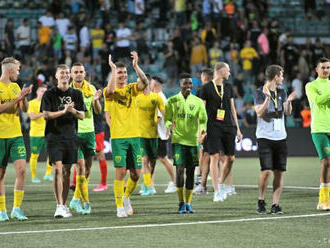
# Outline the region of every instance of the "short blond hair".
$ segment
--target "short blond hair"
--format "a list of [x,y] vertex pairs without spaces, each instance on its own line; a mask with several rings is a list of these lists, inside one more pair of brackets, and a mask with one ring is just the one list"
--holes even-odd
[[60,69],[65,69],[70,70],[69,66],[65,64],[59,64],[58,66],[57,64],[56,71],[56,72]]
[[1,64],[2,66],[8,64],[13,64],[20,65],[20,62],[16,59],[13,57],[8,57],[4,58],[1,62]]
[[214,67],[214,71],[220,70],[221,69],[227,66],[227,63],[223,62],[217,62]]

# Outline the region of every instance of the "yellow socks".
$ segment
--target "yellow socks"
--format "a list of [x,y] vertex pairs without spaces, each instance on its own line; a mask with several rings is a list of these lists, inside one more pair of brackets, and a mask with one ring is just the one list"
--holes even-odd
[[88,183],[86,177],[82,175],[77,175],[76,178],[76,187],[74,195],[75,198],[79,199],[81,198],[83,203],[89,202],[89,201]]
[[183,189],[183,187],[177,187],[177,193],[179,201],[180,202],[184,202]]
[[321,183],[319,193],[319,202],[324,203],[324,202],[329,201],[329,188],[330,188],[329,184],[323,183]]
[[190,204],[192,199],[193,191],[193,190],[186,189],[185,192],[185,202]]
[[49,165],[49,158],[47,158],[47,165],[45,175],[48,176],[52,174],[52,166]]
[[30,159],[30,166],[31,174],[32,178],[35,178],[36,176],[37,161],[38,161],[39,154],[36,154],[32,153]]
[[131,195],[135,189],[138,183],[138,181],[133,181],[131,178],[130,176],[127,182],[125,193],[125,197],[127,197],[127,198],[131,196]]
[[6,210],[5,195],[1,195],[0,198],[0,211],[5,211]]
[[151,173],[146,173],[143,175],[144,181],[144,185],[148,187],[151,187],[152,186],[151,181]]
[[[117,208],[123,207],[123,203],[124,187],[124,180],[116,180],[115,178],[114,183],[114,194]],[[127,191],[127,188],[126,189]]]
[[14,207],[19,208],[20,208],[21,205],[23,200],[24,195],[24,191],[22,190],[14,190]]

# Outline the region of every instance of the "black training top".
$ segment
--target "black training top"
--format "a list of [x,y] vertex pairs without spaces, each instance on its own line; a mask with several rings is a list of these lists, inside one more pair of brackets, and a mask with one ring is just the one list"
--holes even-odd
[[[214,85],[212,81],[211,81],[204,85],[203,85],[199,93],[200,98],[206,101],[206,109],[208,116],[208,128],[213,127],[219,127],[223,129],[223,131],[230,132],[235,130],[232,129],[236,129],[236,125],[235,125],[231,110],[231,100],[234,96],[233,90],[231,84],[227,83],[224,83],[224,95],[221,101],[220,97],[217,93],[215,89]],[[218,109],[222,109],[225,110],[225,117],[223,121],[217,120],[216,118]],[[217,85],[218,92],[221,94],[221,86]]]
[[[53,87],[45,92],[42,99],[41,111],[45,111],[56,112],[64,109],[64,105],[69,103],[74,102],[74,108],[79,111],[85,111],[86,109],[83,101],[83,97],[81,91],[71,88],[64,92],[57,87]],[[71,139],[76,137],[78,128],[78,120],[72,113],[68,113],[64,115],[54,119],[50,119],[46,121],[45,136],[47,140],[56,140]]]

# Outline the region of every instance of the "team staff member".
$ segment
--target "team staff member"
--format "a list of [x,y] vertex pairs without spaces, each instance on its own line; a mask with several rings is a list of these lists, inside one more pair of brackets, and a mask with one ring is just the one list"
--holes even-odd
[[284,114],[288,115],[291,114],[292,109],[291,102],[295,99],[296,93],[294,92],[287,97],[285,90],[281,87],[283,80],[283,67],[276,65],[271,65],[266,68],[265,77],[266,75],[266,82],[263,87],[257,89],[255,97],[255,109],[258,116],[256,134],[258,145],[258,149],[261,168],[261,172],[258,183],[259,192],[258,199],[258,207],[257,211],[260,215],[266,213],[265,195],[268,184],[270,174],[273,172],[274,177],[273,182],[273,203],[271,209],[271,214],[281,214],[283,213],[279,203],[280,196],[283,188],[283,175],[286,170],[287,154],[287,147],[286,140],[287,134],[285,128]]
[[[31,151],[30,162],[30,166],[32,181],[32,183],[40,183],[40,179],[37,176],[36,170],[37,166],[38,158],[41,151],[45,145],[45,140],[44,136],[46,123],[42,112],[40,112],[41,100],[44,93],[47,89],[47,85],[43,84],[38,87],[36,93],[37,97],[29,102],[29,106],[28,113],[31,121],[30,126],[30,147]],[[53,181],[52,172],[52,167],[49,163],[49,159],[47,159],[47,167],[46,172],[43,178],[45,180]]]
[[312,116],[311,129],[311,133],[314,144],[321,162],[320,182],[319,199],[317,207],[318,210],[330,210],[330,199],[329,195],[330,187],[330,126],[330,83],[329,79],[330,71],[330,60],[327,58],[322,58],[317,62],[316,71],[318,75],[317,79],[311,82],[306,85],[306,94],[308,98],[311,109]]
[[12,160],[16,171],[16,179],[14,187],[14,202],[11,214],[11,218],[15,218],[19,220],[28,220],[21,209],[21,205],[24,197],[24,184],[26,172],[26,151],[21,129],[18,111],[18,107],[24,112],[26,112],[28,108],[28,103],[26,96],[31,93],[32,86],[28,87],[23,86],[22,91],[18,85],[19,84],[14,83],[18,78],[20,66],[20,62],[12,57],[8,57],[2,60],[1,65],[2,73],[0,79],[0,221],[7,221],[9,220],[6,209],[5,196],[5,187],[4,180],[9,157]]
[[[126,65],[120,62],[113,63],[111,55],[109,55],[109,62],[112,72],[107,86],[104,90],[105,102],[105,111],[109,112],[110,122],[110,128],[112,149],[112,153],[115,169],[114,192],[117,209],[117,217],[126,217],[133,214],[133,209],[130,201],[130,197],[137,185],[141,170],[142,164],[142,160],[140,138],[140,133],[137,124],[139,121],[138,109],[136,105],[136,99],[139,94],[143,94],[143,91],[149,82],[144,73],[138,65],[138,54],[135,52],[130,52],[133,59],[133,66],[140,80],[138,83],[127,84],[127,70]],[[127,183],[124,196],[124,180],[127,168],[126,159],[129,152],[133,153],[134,168],[129,168],[130,176]]]
[[[191,202],[193,191],[195,166],[198,166],[198,151],[197,147],[198,141],[198,134],[200,129],[200,136],[205,136],[206,131],[207,115],[204,104],[201,99],[191,94],[191,92],[193,85],[191,76],[184,72],[180,77],[180,82],[181,92],[170,98],[166,104],[165,115],[165,123],[167,127],[172,130],[172,140],[174,164],[176,167],[176,183],[179,202],[179,208],[178,213],[181,214],[188,212],[189,213],[193,213]],[[184,169],[186,169],[185,198],[183,193],[184,179]]]
[[77,134],[78,126],[78,119],[81,120],[85,117],[85,108],[83,98],[81,91],[71,88],[69,84],[70,80],[70,71],[67,65],[62,64],[57,66],[55,77],[57,80],[57,86],[50,89],[45,92],[42,101],[41,109],[43,112],[46,123],[45,135],[47,143],[47,147],[49,154],[49,158],[50,162],[54,168],[54,179],[53,183],[55,196],[57,205],[54,217],[57,218],[64,218],[72,216],[69,210],[65,205],[67,199],[70,183],[70,171],[72,164],[77,164],[78,152],[78,138]]
[[[223,62],[218,62],[214,68],[214,75],[213,80],[202,86],[199,96],[206,102],[206,110],[208,114],[207,133],[207,149],[210,156],[210,169],[214,193],[213,202],[223,201],[226,199],[227,195],[224,182],[231,171],[235,158],[235,136],[237,136],[237,141],[241,142],[242,136],[238,123],[236,111],[234,103],[234,98],[232,86],[228,83],[225,83],[224,80],[228,80],[230,73],[229,65]],[[221,151],[224,155],[224,163],[221,172],[220,177],[218,182],[218,167]]]

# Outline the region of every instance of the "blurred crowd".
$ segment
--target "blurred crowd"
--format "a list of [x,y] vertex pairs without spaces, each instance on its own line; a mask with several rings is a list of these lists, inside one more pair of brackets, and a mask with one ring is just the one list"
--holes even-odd
[[[180,72],[190,72],[193,77],[195,93],[201,85],[199,72],[206,67],[211,67],[218,61],[226,61],[230,66],[232,75],[229,81],[234,85],[235,101],[241,125],[249,127],[255,125],[256,117],[253,107],[253,96],[255,89],[263,84],[265,67],[270,64],[281,64],[285,70],[285,83],[288,93],[294,89],[297,93],[297,99],[293,104],[293,114],[287,121],[289,126],[305,126],[302,111],[309,109],[304,92],[304,85],[315,78],[314,64],[321,57],[329,57],[329,48],[319,38],[307,39],[304,44],[296,44],[290,30],[283,30],[278,21],[268,17],[269,1],[264,0],[135,0],[72,0],[68,1],[47,1],[49,7],[37,20],[23,19],[16,28],[13,20],[4,18],[6,22],[0,49],[0,59],[7,56],[16,56],[22,63],[19,84],[56,84],[54,77],[54,69],[57,64],[63,63],[70,66],[75,62],[83,63],[88,73],[88,80],[102,88],[106,85],[109,72],[108,53],[114,55],[115,61],[124,60],[130,61],[130,51],[135,50],[140,54],[143,69],[147,72],[163,77],[167,82],[163,89],[168,97],[179,91],[177,79]],[[22,8],[37,8],[42,0],[21,1]],[[15,5],[16,1],[8,1]]]

